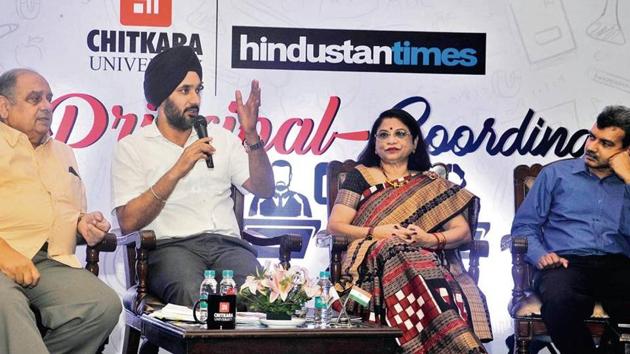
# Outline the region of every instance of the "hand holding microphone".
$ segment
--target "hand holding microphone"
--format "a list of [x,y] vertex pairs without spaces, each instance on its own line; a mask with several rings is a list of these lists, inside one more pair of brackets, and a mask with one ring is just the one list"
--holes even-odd
[[[201,115],[199,115],[194,118],[193,123],[194,128],[197,134],[200,139],[208,137],[207,126],[207,122],[205,117]],[[211,154],[208,154],[206,160],[206,164],[208,168],[214,168],[213,159]]]

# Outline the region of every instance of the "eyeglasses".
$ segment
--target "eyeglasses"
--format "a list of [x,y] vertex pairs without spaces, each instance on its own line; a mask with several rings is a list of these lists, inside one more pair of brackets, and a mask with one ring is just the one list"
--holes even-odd
[[[408,136],[412,134],[409,131],[400,129],[402,130],[397,130],[393,132],[393,136],[398,139],[401,140],[405,139]],[[375,137],[379,140],[386,140],[392,135],[390,132],[386,131],[380,131],[375,134]]]

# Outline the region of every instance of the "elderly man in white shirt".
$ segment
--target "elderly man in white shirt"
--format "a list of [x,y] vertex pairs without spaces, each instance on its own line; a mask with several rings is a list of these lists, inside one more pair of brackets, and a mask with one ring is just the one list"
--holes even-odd
[[[223,269],[233,270],[236,283],[241,285],[246,276],[255,272],[257,266],[256,253],[250,244],[241,239],[229,190],[233,184],[244,193],[251,192],[260,197],[271,197],[274,190],[273,173],[267,156],[256,130],[260,100],[260,89],[257,81],[253,81],[248,99],[244,104],[240,92],[236,91],[237,110],[240,124],[245,134],[245,140],[242,144],[238,137],[221,127],[210,124],[207,138],[199,139],[192,128],[194,119],[199,114],[200,94],[203,88],[201,66],[197,57],[190,47],[183,46],[170,49],[157,55],[149,64],[145,73],[144,89],[147,102],[157,108],[158,115],[154,123],[120,141],[116,149],[112,170],[113,207],[122,231],[126,233],[142,229],[151,229],[156,232],[157,248],[150,253],[149,261],[151,269],[149,283],[150,291],[166,302],[190,306],[196,300],[205,269],[215,269],[219,275]],[[211,155],[215,166],[209,169],[204,161]]]

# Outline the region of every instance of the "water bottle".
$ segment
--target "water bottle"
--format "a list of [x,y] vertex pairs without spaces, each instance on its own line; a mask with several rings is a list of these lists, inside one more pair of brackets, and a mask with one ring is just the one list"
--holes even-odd
[[321,295],[316,297],[315,298],[315,309],[314,322],[316,327],[326,328],[330,326],[330,288],[333,286],[329,279],[330,277],[330,273],[326,271],[321,271],[319,279],[318,284],[321,290]]
[[[200,286],[200,300],[207,300],[209,295],[216,294],[217,287],[217,283],[215,279],[215,270],[204,270],[204,279]],[[201,302],[199,305],[199,314],[201,322],[205,322],[207,318],[208,308],[207,302]]]
[[222,275],[222,279],[219,286],[220,290],[220,295],[236,295],[236,284],[234,280],[233,279],[233,271],[231,270],[223,270]]

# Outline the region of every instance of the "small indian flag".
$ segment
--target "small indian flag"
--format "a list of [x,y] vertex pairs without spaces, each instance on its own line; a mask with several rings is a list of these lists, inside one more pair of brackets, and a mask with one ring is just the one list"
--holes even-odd
[[335,311],[340,312],[341,312],[342,306],[339,295],[334,286],[330,288],[329,293],[329,304]]
[[364,307],[367,306],[371,299],[372,295],[358,286],[353,286],[349,294],[349,298],[350,298]]

